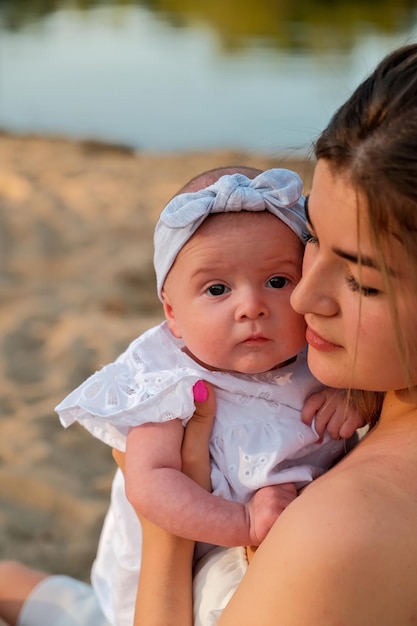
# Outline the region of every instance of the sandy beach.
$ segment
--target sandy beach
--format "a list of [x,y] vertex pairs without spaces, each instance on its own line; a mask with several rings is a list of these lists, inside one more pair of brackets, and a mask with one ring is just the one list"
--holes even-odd
[[71,141],[66,139],[0,134],[0,375],[1,383],[0,406],[0,557],[18,559],[55,573],[65,573],[88,580],[101,525],[107,507],[114,468],[110,449],[76,425],[63,430],[53,408],[73,388],[102,365],[114,359],[133,338],[162,319],[162,311],[155,292],[152,258],[152,231],[159,212],[177,189],[198,173],[222,165],[250,165],[261,168],[280,167],[295,168],[304,179],[307,191],[311,180],[311,162],[232,151],[174,154],[148,154],[90,141]]

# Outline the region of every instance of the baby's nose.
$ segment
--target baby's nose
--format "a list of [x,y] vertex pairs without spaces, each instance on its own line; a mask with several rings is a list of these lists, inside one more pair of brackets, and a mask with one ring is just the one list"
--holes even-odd
[[260,317],[266,317],[268,314],[268,309],[263,299],[258,294],[254,293],[246,293],[242,298],[236,310],[236,317],[238,320],[245,319],[257,319]]

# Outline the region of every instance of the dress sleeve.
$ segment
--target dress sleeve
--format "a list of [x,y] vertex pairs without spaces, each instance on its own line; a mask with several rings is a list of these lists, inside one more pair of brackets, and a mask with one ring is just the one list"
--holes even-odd
[[130,428],[146,423],[167,421],[173,419],[181,419],[184,426],[195,410],[192,388],[200,377],[198,372],[184,367],[156,372],[146,372],[134,370],[129,361],[119,360],[104,367],[85,381],[65,398],[55,409],[63,426],[67,427],[76,421],[86,428],[93,435],[112,447],[124,451],[126,446],[126,438]]

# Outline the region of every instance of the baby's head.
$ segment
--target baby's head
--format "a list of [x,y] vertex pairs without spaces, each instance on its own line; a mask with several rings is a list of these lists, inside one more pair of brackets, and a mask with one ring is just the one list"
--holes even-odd
[[157,280],[158,295],[162,301],[163,284],[179,252],[210,214],[245,211],[255,212],[269,211],[283,221],[302,241],[306,232],[304,201],[302,194],[302,182],[297,173],[284,169],[273,169],[265,171],[247,167],[224,167],[208,171],[194,178],[185,185],[164,208],[156,225],[154,237],[154,264]]
[[165,207],[156,226],[154,263],[157,279],[158,294],[163,303],[170,330],[177,337],[182,337],[190,355],[208,368],[254,373],[280,366],[299,351],[305,342],[303,318],[294,313],[289,303],[289,295],[300,278],[305,231],[304,202],[301,179],[296,173],[282,169],[274,169],[263,172],[249,168],[220,168],[206,173],[192,180]]

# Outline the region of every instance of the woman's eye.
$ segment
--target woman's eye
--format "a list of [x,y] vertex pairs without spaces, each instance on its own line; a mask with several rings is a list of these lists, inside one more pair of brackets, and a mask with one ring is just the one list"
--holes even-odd
[[303,234],[303,241],[305,245],[309,244],[318,245],[319,243],[318,238],[310,232],[308,231],[304,231]]
[[365,296],[375,296],[381,293],[378,289],[368,287],[357,282],[353,275],[346,276],[346,281],[351,291],[358,292]]
[[219,296],[224,294],[231,290],[223,284],[214,284],[209,287],[206,291],[209,295],[215,296]]
[[267,282],[267,286],[269,286],[272,288],[277,289],[281,289],[287,286],[289,282],[290,281],[286,278],[282,276],[275,276]]

